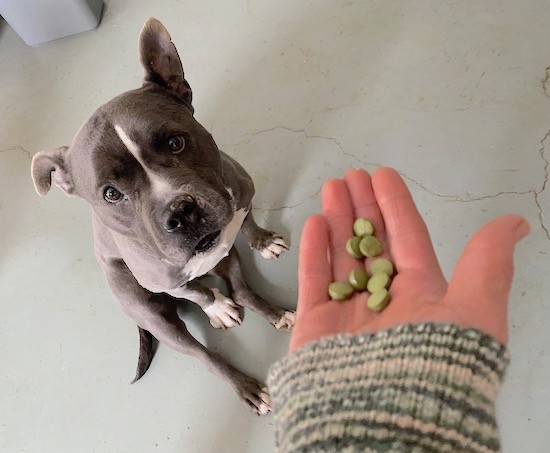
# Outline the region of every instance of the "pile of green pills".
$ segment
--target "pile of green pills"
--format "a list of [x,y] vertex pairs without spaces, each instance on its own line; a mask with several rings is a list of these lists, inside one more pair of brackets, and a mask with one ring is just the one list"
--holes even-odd
[[[369,265],[370,277],[364,269],[354,269],[349,276],[349,282],[334,282],[329,285],[328,292],[330,297],[334,300],[342,301],[350,298],[355,291],[368,291],[370,295],[367,303],[368,308],[376,312],[382,311],[390,301],[389,288],[391,284],[391,278],[394,272],[394,267],[391,261],[385,258],[377,258]],[[346,244],[346,250],[354,259],[373,258],[383,253],[383,245],[374,235],[374,227],[368,219],[361,218],[354,221],[353,228],[354,236],[349,239]]]

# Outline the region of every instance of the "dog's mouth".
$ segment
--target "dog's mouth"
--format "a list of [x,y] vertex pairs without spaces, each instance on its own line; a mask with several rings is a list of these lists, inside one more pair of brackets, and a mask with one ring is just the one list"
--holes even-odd
[[216,246],[220,238],[221,230],[216,231],[216,232],[209,234],[200,240],[195,249],[195,254],[203,253],[207,251]]

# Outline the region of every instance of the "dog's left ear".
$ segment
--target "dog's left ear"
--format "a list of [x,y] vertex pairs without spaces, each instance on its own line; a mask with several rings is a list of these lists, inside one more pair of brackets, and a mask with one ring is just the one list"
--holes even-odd
[[184,77],[184,73],[180,58],[168,32],[161,22],[154,18],[150,18],[145,24],[141,32],[139,40],[139,55],[140,61],[146,72],[145,77],[145,81],[155,83],[162,86],[186,102],[191,108],[192,100],[192,92],[190,86]]

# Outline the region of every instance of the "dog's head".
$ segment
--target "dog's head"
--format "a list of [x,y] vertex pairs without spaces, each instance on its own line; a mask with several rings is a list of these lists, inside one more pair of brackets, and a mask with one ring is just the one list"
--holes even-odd
[[231,220],[234,210],[233,202],[223,183],[220,153],[211,135],[194,119],[191,88],[185,79],[180,58],[168,32],[158,20],[150,18],[145,25],[139,38],[139,56],[146,73],[142,88],[122,94],[101,107],[88,119],[77,133],[70,146],[37,153],[32,161],[32,175],[36,190],[42,197],[49,191],[52,181],[68,195],[79,196],[89,202],[103,223],[118,233],[130,237],[149,250],[175,263],[185,263],[196,253],[205,251],[214,245],[220,232]]

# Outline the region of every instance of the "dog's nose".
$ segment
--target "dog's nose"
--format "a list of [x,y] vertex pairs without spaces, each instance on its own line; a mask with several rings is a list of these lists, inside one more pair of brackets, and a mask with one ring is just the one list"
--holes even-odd
[[198,206],[195,199],[189,195],[186,195],[173,202],[170,206],[169,214],[164,226],[167,232],[176,232],[181,230],[185,224],[196,223],[198,216]]

